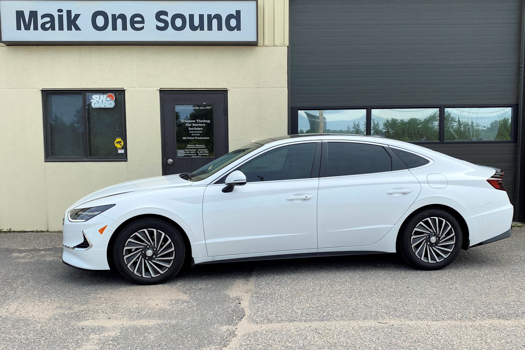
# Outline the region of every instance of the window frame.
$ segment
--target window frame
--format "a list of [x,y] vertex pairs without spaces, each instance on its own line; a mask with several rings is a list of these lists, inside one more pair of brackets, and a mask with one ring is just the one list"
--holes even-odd
[[[127,162],[128,158],[127,141],[126,110],[125,89],[119,88],[121,89],[81,89],[59,90],[42,90],[43,125],[44,141],[44,161],[47,162]],[[122,92],[123,106],[123,125],[124,147],[124,157],[115,158],[111,157],[89,157],[89,130],[87,116],[87,106],[86,95],[89,93],[99,93],[104,94],[114,92]],[[56,156],[51,156],[50,126],[48,112],[48,95],[65,95],[67,94],[75,95],[82,94],[82,104],[83,102],[82,114],[84,129],[83,149],[84,153],[82,158],[78,157]]]
[[[408,142],[413,144],[420,145],[453,144],[489,144],[512,143],[517,143],[518,115],[519,108],[517,104],[484,104],[480,105],[468,104],[442,104],[440,105],[426,105],[404,106],[353,106],[349,107],[333,106],[290,107],[289,134],[298,134],[298,112],[301,110],[339,110],[362,109],[366,109],[366,131],[365,135],[370,136],[372,123],[372,109],[412,109],[435,108],[439,109],[439,122],[438,129],[439,141],[426,141]],[[460,141],[445,141],[444,136],[445,132],[444,127],[445,108],[511,108],[511,139],[500,141],[479,140],[473,141],[466,140]]]

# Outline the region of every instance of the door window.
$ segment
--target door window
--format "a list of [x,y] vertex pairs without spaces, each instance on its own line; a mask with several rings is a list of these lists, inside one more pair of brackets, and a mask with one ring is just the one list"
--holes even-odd
[[288,180],[295,179],[309,178],[311,174],[314,158],[316,143],[306,143],[281,147],[267,152],[246,163],[239,168],[246,176],[247,182],[270,181]]
[[353,175],[373,173],[392,171],[392,159],[385,149],[381,146],[367,144],[343,142],[329,142],[327,146],[327,155],[326,176],[338,176]]

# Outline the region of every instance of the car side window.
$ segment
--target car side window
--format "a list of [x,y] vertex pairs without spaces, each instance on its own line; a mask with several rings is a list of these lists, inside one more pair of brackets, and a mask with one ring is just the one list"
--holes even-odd
[[392,150],[406,167],[407,168],[412,168],[419,167],[425,165],[429,163],[429,160],[417,155],[410,152],[403,151],[395,148],[391,148]]
[[305,143],[285,146],[269,151],[242,165],[238,170],[242,171],[246,176],[247,182],[270,181],[286,180],[307,178],[311,175],[314,158],[316,143]]
[[325,176],[336,176],[355,175],[392,171],[392,159],[388,152],[381,146],[368,144],[345,142],[327,142],[327,156]]

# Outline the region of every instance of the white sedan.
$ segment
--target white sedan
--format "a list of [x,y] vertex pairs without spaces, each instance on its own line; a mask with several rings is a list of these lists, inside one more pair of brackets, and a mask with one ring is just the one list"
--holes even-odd
[[66,210],[63,234],[63,260],[67,265],[90,270],[106,270],[114,268],[131,281],[141,284],[152,284],[164,282],[175,276],[185,263],[199,264],[228,261],[377,253],[399,253],[409,265],[420,269],[433,270],[445,267],[457,257],[461,250],[510,237],[513,209],[502,182],[503,174],[499,169],[471,164],[419,146],[394,140],[365,136],[329,135],[296,135],[257,141],[224,155],[190,174],[180,174],[126,182],[97,191],[80,200]]

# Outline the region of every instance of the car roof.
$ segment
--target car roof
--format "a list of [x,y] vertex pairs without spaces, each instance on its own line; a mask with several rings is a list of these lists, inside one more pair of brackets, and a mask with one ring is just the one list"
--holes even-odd
[[296,134],[279,136],[255,141],[252,142],[262,145],[264,145],[272,142],[285,140],[288,139],[295,139],[316,137],[320,139],[324,139],[326,137],[334,136],[338,137],[347,138],[359,138],[363,137],[368,138],[384,138],[383,136],[373,135],[352,134],[334,133],[308,133],[304,134]]

